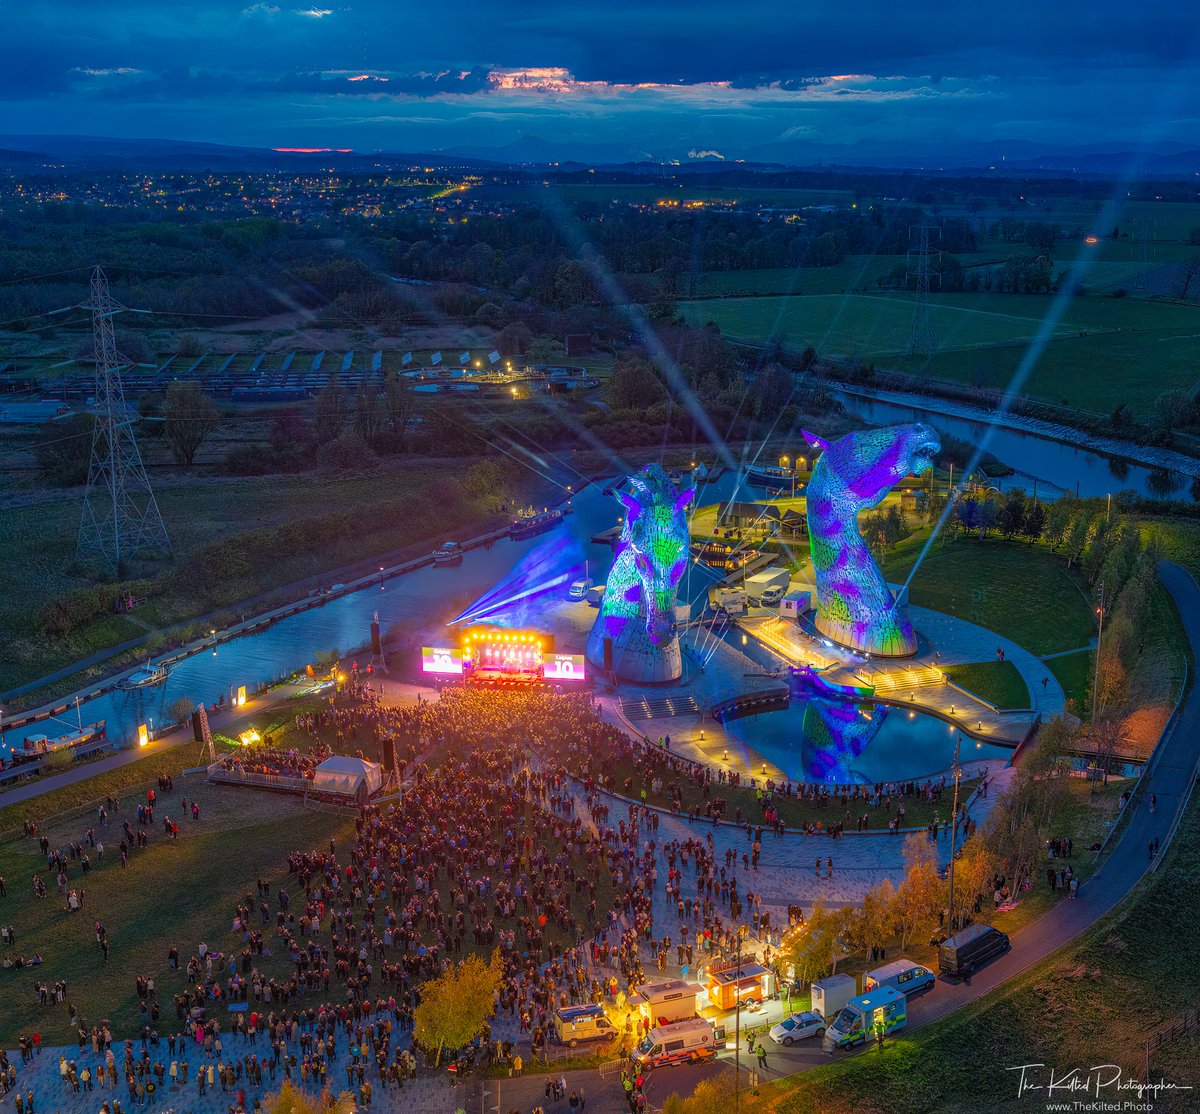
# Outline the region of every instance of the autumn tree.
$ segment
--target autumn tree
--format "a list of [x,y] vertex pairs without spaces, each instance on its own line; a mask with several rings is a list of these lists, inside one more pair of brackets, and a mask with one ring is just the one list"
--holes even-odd
[[319,1094],[308,1093],[296,1087],[290,1079],[285,1079],[278,1091],[264,1097],[262,1107],[264,1114],[354,1114],[356,1106],[352,1093],[344,1090],[334,1098],[327,1089]]
[[163,435],[176,462],[187,466],[191,465],[198,450],[218,425],[219,411],[213,399],[195,382],[173,382],[167,388],[162,407]]
[[931,924],[942,904],[943,885],[939,877],[936,845],[923,833],[913,832],[906,837],[903,847],[905,874],[896,892],[894,908],[897,926],[900,930],[902,946],[907,947],[909,941],[921,927]]
[[735,1107],[735,1091],[733,1075],[728,1070],[699,1082],[689,1095],[684,1096],[676,1092],[672,1092],[663,1103],[662,1114],[726,1114]]
[[483,1031],[495,1008],[494,998],[503,978],[503,964],[497,948],[487,963],[473,954],[422,986],[420,1003],[413,1014],[414,1037],[423,1047],[436,1050],[435,1065],[439,1064],[443,1049],[457,1050],[464,1047]]

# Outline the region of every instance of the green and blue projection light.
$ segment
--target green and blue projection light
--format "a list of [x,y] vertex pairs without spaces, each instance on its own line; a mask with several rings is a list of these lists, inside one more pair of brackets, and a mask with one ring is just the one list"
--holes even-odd
[[882,657],[907,657],[917,653],[917,638],[904,606],[896,602],[858,527],[858,514],[879,504],[899,481],[908,475],[920,475],[929,469],[941,445],[937,434],[927,425],[917,423],[849,434],[830,444],[806,432],[810,445],[823,450],[807,489],[807,517],[817,596],[816,626],[819,632],[842,646]]
[[682,674],[682,656],[677,634],[675,614],[678,584],[690,560],[687,509],[695,495],[694,480],[691,476],[677,489],[659,464],[648,465],[627,481],[629,490],[618,492],[627,512],[599,613],[587,641],[586,656],[593,666],[602,670],[610,667],[618,680],[635,683],[662,683],[678,680]]

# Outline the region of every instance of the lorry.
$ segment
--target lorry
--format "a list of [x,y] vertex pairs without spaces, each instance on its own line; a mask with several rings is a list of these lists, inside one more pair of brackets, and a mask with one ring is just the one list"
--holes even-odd
[[701,1019],[690,1019],[652,1028],[630,1054],[635,1066],[643,1072],[672,1063],[707,1061],[715,1055],[715,1040],[713,1027],[708,1020]]
[[715,612],[722,612],[732,616],[745,615],[747,607],[747,594],[743,588],[715,588],[710,595],[711,604]]
[[850,1000],[826,1030],[823,1040],[824,1050],[829,1053],[848,1049],[880,1036],[886,1037],[907,1024],[907,1000],[905,994],[893,987],[884,986]]
[[776,606],[788,590],[790,582],[790,572],[786,569],[773,567],[756,573],[745,579],[743,586],[747,597],[748,603],[752,606]]
[[586,597],[588,604],[594,607],[599,608],[602,602],[606,585],[593,585],[586,590]]
[[555,1012],[554,1023],[554,1033],[558,1042],[573,1048],[582,1042],[595,1041],[611,1041],[617,1038],[619,1033],[609,1020],[602,1006],[599,1003],[558,1008]]
[[827,1021],[831,1021],[857,993],[857,983],[854,977],[843,973],[829,976],[811,983],[811,1008],[822,1015]]

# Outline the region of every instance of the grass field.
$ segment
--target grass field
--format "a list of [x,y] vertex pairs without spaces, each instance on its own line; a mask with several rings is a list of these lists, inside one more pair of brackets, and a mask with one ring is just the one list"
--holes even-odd
[[1022,710],[1030,708],[1030,694],[1020,672],[1012,662],[1005,660],[943,666],[942,671],[952,681],[960,687],[984,700],[1000,710]]
[[[409,513],[416,499],[428,508],[424,493],[437,478],[461,470],[458,461],[390,465],[368,475],[286,475],[250,478],[188,476],[175,470],[156,479],[158,501],[178,564],[216,539],[242,535],[256,558],[248,571],[232,572],[227,582],[231,603],[312,575],[442,535],[486,515],[469,500],[442,500],[439,517]],[[8,584],[0,605],[0,691],[24,683],[151,629],[197,616],[212,607],[184,576],[171,577],[170,586],[132,614],[141,624],[119,615],[103,616],[60,641],[41,636],[37,616],[50,600],[91,583],[73,561],[82,494],[78,488],[35,503],[7,508],[0,518],[0,563]],[[312,550],[264,555],[253,546],[254,532],[342,511],[361,517],[362,528]],[[146,576],[171,570],[160,564],[146,567]]]
[[1068,709],[1083,718],[1088,718],[1090,714],[1089,702],[1094,669],[1094,651],[1085,649],[1075,652],[1047,659],[1045,665],[1062,686],[1068,702]]
[[[854,358],[897,356],[905,350],[914,313],[911,296],[903,293],[871,295],[815,295],[807,297],[734,298],[680,303],[680,310],[687,321],[698,326],[713,320],[727,336],[758,343],[783,334],[790,349],[813,345],[821,355]],[[931,304],[932,326],[940,347],[961,350],[1027,341],[1038,333],[1046,300],[1027,299],[1021,313],[1001,312],[987,308],[985,299],[964,294],[954,304],[942,299]],[[1052,332],[1056,336],[1067,336],[1069,326],[1061,325]]]
[[[1161,869],[1135,891],[1132,898],[1074,942],[1009,983],[943,1021],[894,1040],[885,1050],[833,1064],[760,1088],[758,1108],[777,1114],[798,1114],[819,1109],[825,1114],[892,1114],[899,1109],[941,1114],[969,1110],[980,1113],[1041,1110],[1045,1104],[1034,1095],[1018,1102],[1011,1066],[1033,1063],[1050,1065],[1058,1074],[1103,1063],[1120,1064],[1128,1078],[1143,1079],[1145,1039],[1150,1031],[1193,1007],[1200,996],[1200,935],[1178,931],[1193,915],[1195,880],[1200,874],[1200,810],[1193,804]],[[1197,1030],[1151,1059],[1151,1078],[1162,1076],[1182,1087],[1200,1087]],[[1196,1110],[1194,1090],[1165,1091],[1153,1100],[1154,1114],[1182,1114]]]
[[[1064,561],[1039,547],[993,540],[980,542],[972,538],[960,538],[946,545],[933,545],[912,582],[909,595],[913,603],[951,614],[1003,634],[1037,655],[1083,647],[1095,633],[1090,606],[1074,576],[1066,570]],[[890,581],[903,582],[916,558],[924,536],[916,535],[890,555],[883,568]]]

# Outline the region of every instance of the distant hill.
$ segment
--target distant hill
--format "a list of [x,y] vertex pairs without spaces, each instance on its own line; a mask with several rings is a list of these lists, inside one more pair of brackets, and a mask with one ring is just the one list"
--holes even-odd
[[688,159],[686,152],[674,154],[654,153],[627,144],[556,141],[529,134],[499,146],[463,145],[430,152],[291,151],[162,138],[123,138],[71,135],[7,135],[0,135],[0,166],[25,169],[51,162],[77,168],[172,170],[280,170],[335,166],[349,170],[427,166],[455,169],[535,168],[555,165],[561,170],[603,168],[644,174],[667,162],[673,174],[726,168],[752,172],[836,167],[889,171],[908,169],[951,174],[1005,173],[1116,176],[1190,176],[1200,171],[1200,148],[1180,143],[1161,143],[1139,150],[1095,144],[1063,149],[1023,139],[934,145],[880,139],[849,144],[820,143],[802,139],[761,144],[744,151],[742,159]]

